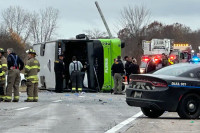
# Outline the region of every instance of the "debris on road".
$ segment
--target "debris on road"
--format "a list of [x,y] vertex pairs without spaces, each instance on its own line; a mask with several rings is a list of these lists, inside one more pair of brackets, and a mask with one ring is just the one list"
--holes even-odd
[[65,94],[65,96],[71,96],[69,94]]
[[100,104],[104,104],[108,102],[103,102]]
[[78,93],[74,93],[74,95],[79,96],[79,94]]

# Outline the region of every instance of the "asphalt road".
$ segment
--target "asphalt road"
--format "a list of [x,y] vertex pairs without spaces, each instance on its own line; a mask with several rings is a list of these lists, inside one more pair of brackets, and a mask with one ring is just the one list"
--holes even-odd
[[39,102],[35,103],[27,103],[23,102],[26,98],[26,93],[21,93],[19,103],[0,103],[0,132],[3,133],[40,133],[102,133],[110,129],[123,121],[140,112],[140,108],[132,107],[128,106],[125,101],[125,95],[112,95],[108,93],[84,93],[80,94],[76,93],[57,93],[45,91],[39,93]]

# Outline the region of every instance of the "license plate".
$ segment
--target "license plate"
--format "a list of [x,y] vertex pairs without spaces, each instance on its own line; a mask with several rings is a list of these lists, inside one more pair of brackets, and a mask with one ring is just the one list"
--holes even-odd
[[134,98],[141,98],[142,94],[142,92],[135,92],[134,94]]

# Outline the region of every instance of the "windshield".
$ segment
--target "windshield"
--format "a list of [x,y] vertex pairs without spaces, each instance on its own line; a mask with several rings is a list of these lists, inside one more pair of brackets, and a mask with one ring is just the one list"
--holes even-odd
[[198,67],[198,66],[200,67],[199,65],[190,64],[184,63],[180,64],[177,64],[166,67],[159,70],[153,73],[153,74],[158,75],[164,75],[173,76],[177,76],[182,74],[193,69]]
[[141,67],[142,68],[146,68],[147,62],[141,62],[140,68]]

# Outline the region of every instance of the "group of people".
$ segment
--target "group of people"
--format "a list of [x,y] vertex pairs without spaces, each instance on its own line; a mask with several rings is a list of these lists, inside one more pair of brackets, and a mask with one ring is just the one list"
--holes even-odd
[[125,63],[122,62],[121,57],[122,56],[118,56],[117,59],[114,59],[114,62],[111,68],[112,72],[112,74],[114,81],[114,88],[113,93],[116,94],[123,95],[122,91],[122,87],[123,77],[125,74],[127,77],[127,81],[129,84],[129,76],[132,74],[139,74],[139,65],[137,63],[136,59],[132,58],[133,57],[125,56],[124,59]]
[[[8,48],[7,51],[7,60],[4,56],[6,52],[3,48],[0,48],[0,103],[1,101],[8,102],[18,102],[19,100],[19,87],[21,80],[20,72],[24,69],[24,75],[26,79],[27,93],[27,98],[24,102],[37,102],[38,100],[38,82],[39,80],[37,75],[40,70],[40,65],[39,61],[35,58],[36,54],[36,50],[30,49],[26,51],[28,59],[24,63],[19,56],[15,53],[13,48]],[[83,67],[82,63],[79,61],[77,61],[75,56],[72,57],[72,62],[70,63],[69,68],[70,79],[72,86],[72,90],[73,92],[78,91],[82,91],[82,81],[81,70]],[[56,82],[55,91],[58,92],[63,92],[63,80],[65,76],[65,65],[63,61],[64,55],[59,55],[58,60],[55,61],[54,70],[55,70]],[[6,73],[8,74],[7,79],[7,87],[6,84]],[[14,96],[11,95],[14,90]]]
[[[72,86],[71,88],[72,92],[77,92],[75,91],[81,92],[82,90],[82,84],[83,80],[82,78],[81,71],[83,67],[82,63],[79,61],[77,61],[76,56],[74,56],[72,57],[72,61],[69,65],[69,71],[71,86]],[[55,92],[60,93],[64,92],[63,91],[63,80],[65,77],[66,73],[65,69],[65,65],[63,61],[64,57],[64,55],[59,55],[58,61],[57,59],[55,62],[54,68],[56,80]]]
[[[2,48],[0,48],[0,101],[9,102],[18,102],[19,100],[19,86],[21,79],[20,75],[20,71],[22,71],[25,67],[25,71],[24,75],[27,81],[26,80],[27,90],[27,100],[26,98],[25,102],[37,102],[38,100],[38,78],[37,74],[40,70],[40,65],[39,61],[35,58],[36,54],[35,50],[31,49],[30,49],[26,51],[28,59],[26,61],[25,66],[24,63],[19,56],[15,53],[13,48],[8,48],[7,51],[7,60],[5,57],[5,50]],[[7,80],[7,86],[5,86],[6,82],[6,73],[8,73]],[[12,96],[12,92],[14,88],[14,97]]]
[[[0,48],[0,101],[9,102],[18,102],[19,100],[19,85],[21,80],[20,73],[25,68],[24,75],[26,79],[27,93],[27,98],[24,102],[37,102],[38,100],[38,82],[39,80],[37,75],[40,70],[40,65],[39,61],[35,58],[36,54],[36,50],[30,49],[26,51],[28,59],[26,61],[24,65],[24,63],[19,56],[15,53],[13,48],[8,48],[7,51],[7,60],[5,57],[5,52],[3,48]],[[124,65],[122,59],[121,61],[121,56],[118,56],[111,68],[114,80],[115,85],[114,86],[114,94],[123,94],[122,92],[122,88],[123,76],[126,75],[129,83],[129,78],[130,74],[138,74],[139,72],[139,67],[136,60],[130,57],[126,56],[124,57],[125,63]],[[72,92],[78,91],[82,91],[82,85],[83,81],[81,73],[83,66],[81,62],[76,60],[76,56],[72,56],[72,61],[69,65],[69,71],[70,79],[72,87]],[[65,65],[63,59],[64,59],[64,55],[59,55],[58,60],[55,61],[54,69],[55,71],[56,82],[55,91],[60,93],[63,92],[63,80],[65,77]],[[6,84],[6,73],[8,73],[7,80],[7,86],[5,86]],[[12,93],[14,89],[14,95],[12,98]]]
[[137,64],[137,60],[134,58],[127,56],[125,56],[124,59],[126,61],[125,64],[125,68],[127,79],[128,84],[130,80],[129,77],[131,74],[139,74],[140,73],[139,69],[139,65]]

